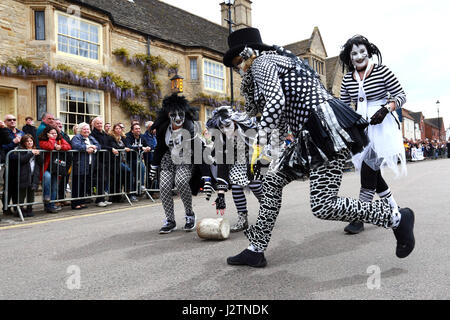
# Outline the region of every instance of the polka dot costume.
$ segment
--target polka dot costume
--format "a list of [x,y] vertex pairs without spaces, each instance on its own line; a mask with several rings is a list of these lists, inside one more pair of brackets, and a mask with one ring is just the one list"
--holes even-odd
[[259,129],[265,131],[268,135],[273,129],[278,129],[282,135],[285,135],[289,128],[296,137],[302,127],[308,120],[311,112],[311,108],[333,98],[326,90],[313,70],[309,68],[290,57],[279,55],[275,51],[263,52],[259,57],[255,59],[251,67],[245,74],[241,87],[242,93],[246,99],[246,106],[247,112],[254,113],[262,113]]

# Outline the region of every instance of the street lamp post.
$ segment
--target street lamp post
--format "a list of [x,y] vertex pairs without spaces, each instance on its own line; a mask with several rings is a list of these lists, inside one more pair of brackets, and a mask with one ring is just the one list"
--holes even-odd
[[439,141],[441,137],[440,134],[441,134],[440,130],[440,126],[439,111],[439,107],[440,103],[439,100],[437,100],[436,105],[437,105],[438,121],[438,131],[439,131],[438,135],[438,139]]
[[[231,15],[231,5],[232,7],[235,1],[233,0],[225,0],[225,3],[228,7],[228,19],[226,19],[224,20],[228,22],[229,30],[229,34],[231,34],[233,32],[232,27],[233,23]],[[230,101],[231,106],[232,108],[234,104],[233,85],[233,70],[234,69],[230,68],[230,91],[231,103]]]

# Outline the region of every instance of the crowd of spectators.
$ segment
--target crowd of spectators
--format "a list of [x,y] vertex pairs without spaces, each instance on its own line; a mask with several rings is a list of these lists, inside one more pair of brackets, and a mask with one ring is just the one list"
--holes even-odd
[[[130,131],[125,134],[125,126],[121,123],[104,123],[103,118],[97,117],[87,123],[83,122],[73,127],[74,136],[71,138],[63,129],[63,122],[50,113],[43,113],[40,126],[36,128],[32,117],[26,117],[26,122],[21,131],[17,126],[17,118],[13,115],[6,115],[0,123],[0,178],[4,187],[6,182],[5,171],[6,155],[13,150],[21,150],[21,152],[12,152],[9,157],[8,184],[7,199],[4,191],[2,198],[4,215],[13,214],[12,210],[6,208],[7,204],[35,203],[35,193],[42,183],[42,194],[45,212],[58,213],[62,206],[70,206],[74,210],[86,209],[92,195],[96,193],[95,204],[100,207],[105,207],[115,202],[124,202],[122,194],[127,193],[130,201],[138,201],[136,195],[150,187],[145,176],[145,168],[150,165],[156,145],[155,132],[150,132],[153,121],[146,121],[144,134],[138,121],[132,121]],[[404,143],[407,160],[412,161],[449,157],[450,141],[430,140],[412,140],[404,139]],[[32,204],[20,208],[24,217],[34,216]],[[212,142],[209,133],[205,130],[202,134],[206,141]],[[286,140],[287,145],[293,141],[291,134]],[[80,152],[66,152],[73,149]],[[139,181],[148,185],[138,185]],[[75,199],[70,201],[65,200],[71,198]]]
[[427,138],[424,140],[419,139],[417,140],[412,140],[404,138],[404,142],[406,157],[408,161],[413,161],[429,159],[435,159],[448,157],[450,158],[449,152],[450,144],[450,137],[448,141],[436,140],[431,140]]
[[[131,201],[138,201],[136,196],[150,186],[142,184],[138,186],[138,181],[147,182],[145,175],[145,168],[150,165],[156,144],[156,136],[149,129],[153,123],[149,121],[145,123],[146,131],[142,133],[139,121],[133,121],[129,132],[125,134],[125,126],[121,123],[112,124],[104,123],[102,118],[97,117],[88,122],[79,123],[73,127],[74,136],[70,137],[63,129],[63,122],[50,113],[43,113],[40,126],[36,128],[32,117],[26,117],[26,123],[21,130],[17,128],[17,118],[13,115],[7,115],[0,123],[0,164],[3,189],[8,180],[7,192],[3,192],[3,215],[18,215],[17,209],[6,208],[10,204],[31,204],[35,202],[35,193],[41,184],[44,209],[47,213],[58,213],[63,206],[70,206],[74,210],[81,210],[94,200],[89,199],[95,194],[95,204],[100,207],[105,207],[115,202],[124,202],[123,194],[125,192]],[[34,217],[32,204],[25,207],[20,206],[23,217]],[[5,163],[9,152],[8,177],[5,177]]]

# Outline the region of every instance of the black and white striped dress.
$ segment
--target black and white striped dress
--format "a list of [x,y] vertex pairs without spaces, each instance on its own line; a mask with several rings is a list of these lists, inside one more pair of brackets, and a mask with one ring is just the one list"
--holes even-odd
[[[401,108],[406,101],[406,97],[405,93],[396,77],[388,67],[376,64],[371,73],[364,82],[364,88],[368,101],[374,101],[386,99],[388,95],[388,91],[395,99],[396,105],[397,108]],[[342,101],[349,105],[353,102],[356,103],[358,100],[358,83],[353,76],[354,72],[349,72],[343,77],[340,93]]]
[[[378,111],[389,99],[395,101],[396,109],[400,109],[406,101],[406,95],[397,78],[389,68],[383,65],[374,64],[372,71],[367,75],[365,79],[358,81],[359,77],[358,72],[350,72],[345,75],[342,82],[340,92],[342,101],[348,105],[353,104],[356,106],[356,112],[369,121],[372,115]],[[383,167],[387,167],[397,174],[406,175],[406,160],[400,123],[395,112],[391,112],[385,118],[381,124],[368,126],[368,136],[370,140],[370,144],[360,153],[353,156],[352,160],[356,168],[360,169],[363,161],[374,170],[378,170]],[[398,164],[399,159],[401,164],[401,172],[398,171]]]

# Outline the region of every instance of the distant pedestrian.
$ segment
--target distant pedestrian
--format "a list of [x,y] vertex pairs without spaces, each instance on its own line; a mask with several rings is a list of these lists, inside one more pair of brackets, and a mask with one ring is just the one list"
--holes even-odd
[[26,123],[23,127],[22,130],[25,134],[29,134],[33,137],[34,141],[37,141],[37,129],[34,125],[34,121],[32,117],[31,116],[27,116],[25,119]]

